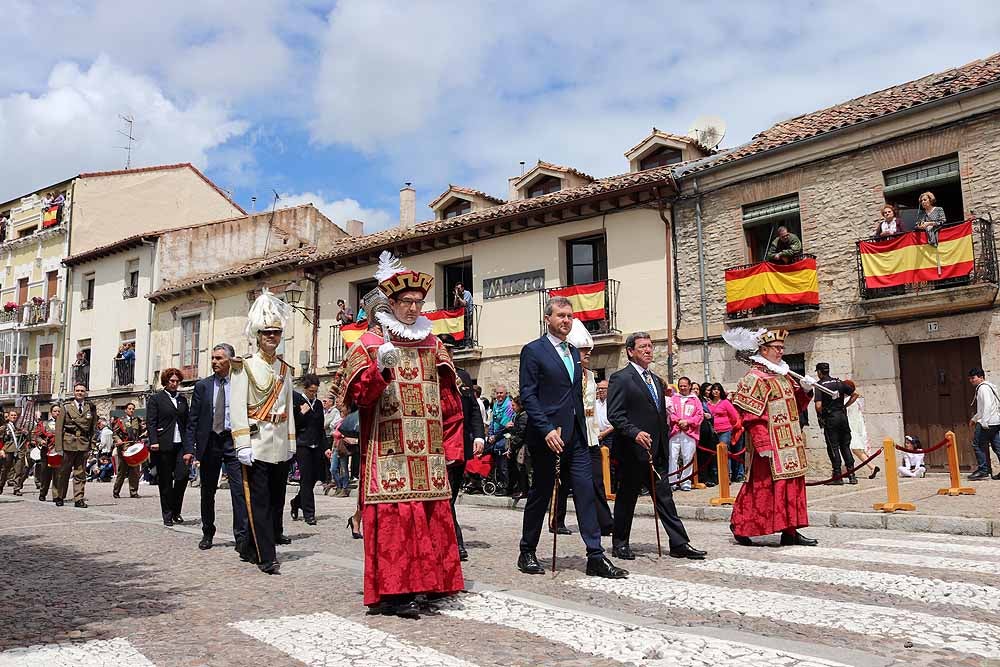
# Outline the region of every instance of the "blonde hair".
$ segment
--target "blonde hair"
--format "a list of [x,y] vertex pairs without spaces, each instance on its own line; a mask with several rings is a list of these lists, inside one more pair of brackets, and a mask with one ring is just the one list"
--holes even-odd
[[923,193],[918,197],[918,203],[925,196],[929,197],[930,204],[933,206],[936,205],[936,197],[931,191],[927,191]]

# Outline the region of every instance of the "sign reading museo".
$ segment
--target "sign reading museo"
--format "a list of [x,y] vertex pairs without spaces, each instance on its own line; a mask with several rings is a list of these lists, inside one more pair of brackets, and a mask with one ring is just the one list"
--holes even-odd
[[488,300],[511,296],[544,289],[545,285],[545,275],[544,270],[538,270],[483,280],[483,299]]

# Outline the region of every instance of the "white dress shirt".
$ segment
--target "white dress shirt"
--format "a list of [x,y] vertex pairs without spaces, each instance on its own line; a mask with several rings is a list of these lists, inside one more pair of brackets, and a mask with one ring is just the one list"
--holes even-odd
[[1000,402],[996,388],[991,382],[985,381],[977,386],[975,399],[977,410],[972,420],[984,427],[1000,425]]
[[599,432],[603,432],[612,427],[607,417],[607,400],[596,399],[595,404],[595,416]]
[[657,399],[659,398],[658,393],[656,389],[656,384],[652,377],[652,372],[647,369],[644,369],[640,366],[634,362],[630,362],[631,366],[637,371],[645,383],[644,373],[648,372],[650,375],[650,381],[652,384],[653,389],[653,393],[656,394]]
[[[175,426],[174,443],[178,444],[182,442],[181,434],[179,428],[179,421],[175,419]],[[176,395],[172,395],[168,390],[164,393],[166,393],[170,399],[176,411],[178,407],[178,404]]]

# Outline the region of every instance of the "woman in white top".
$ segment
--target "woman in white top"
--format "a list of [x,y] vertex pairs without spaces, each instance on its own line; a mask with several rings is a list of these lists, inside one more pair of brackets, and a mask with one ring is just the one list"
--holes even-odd
[[893,235],[904,231],[901,223],[898,219],[898,215],[895,205],[886,202],[880,210],[880,216],[881,218],[875,231],[875,237],[883,237]]

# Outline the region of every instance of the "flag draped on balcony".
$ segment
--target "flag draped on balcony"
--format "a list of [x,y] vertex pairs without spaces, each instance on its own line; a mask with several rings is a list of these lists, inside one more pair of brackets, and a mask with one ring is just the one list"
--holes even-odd
[[866,288],[880,288],[963,277],[972,273],[974,268],[973,233],[972,222],[968,221],[960,224],[939,229],[938,246],[928,245],[926,232],[914,231],[887,239],[860,242],[859,247]]
[[362,336],[368,330],[367,320],[362,320],[362,321],[355,323],[341,325],[340,330],[341,337],[346,347],[349,346]]
[[432,332],[436,335],[449,334],[453,336],[455,341],[460,341],[464,339],[464,323],[465,309],[460,307],[460,308],[448,310],[437,310],[422,313],[432,322]]
[[582,321],[602,320],[606,318],[606,292],[607,280],[592,283],[552,289],[548,292],[550,297],[567,297],[573,305],[574,317]]
[[43,211],[42,226],[46,228],[54,226],[59,223],[59,211],[62,205],[54,205],[50,206]]
[[727,312],[732,313],[757,308],[766,304],[799,305],[819,305],[817,266],[815,258],[805,257],[795,262],[785,265],[766,262],[761,262],[745,268],[730,269],[725,271],[725,278],[727,305]]

